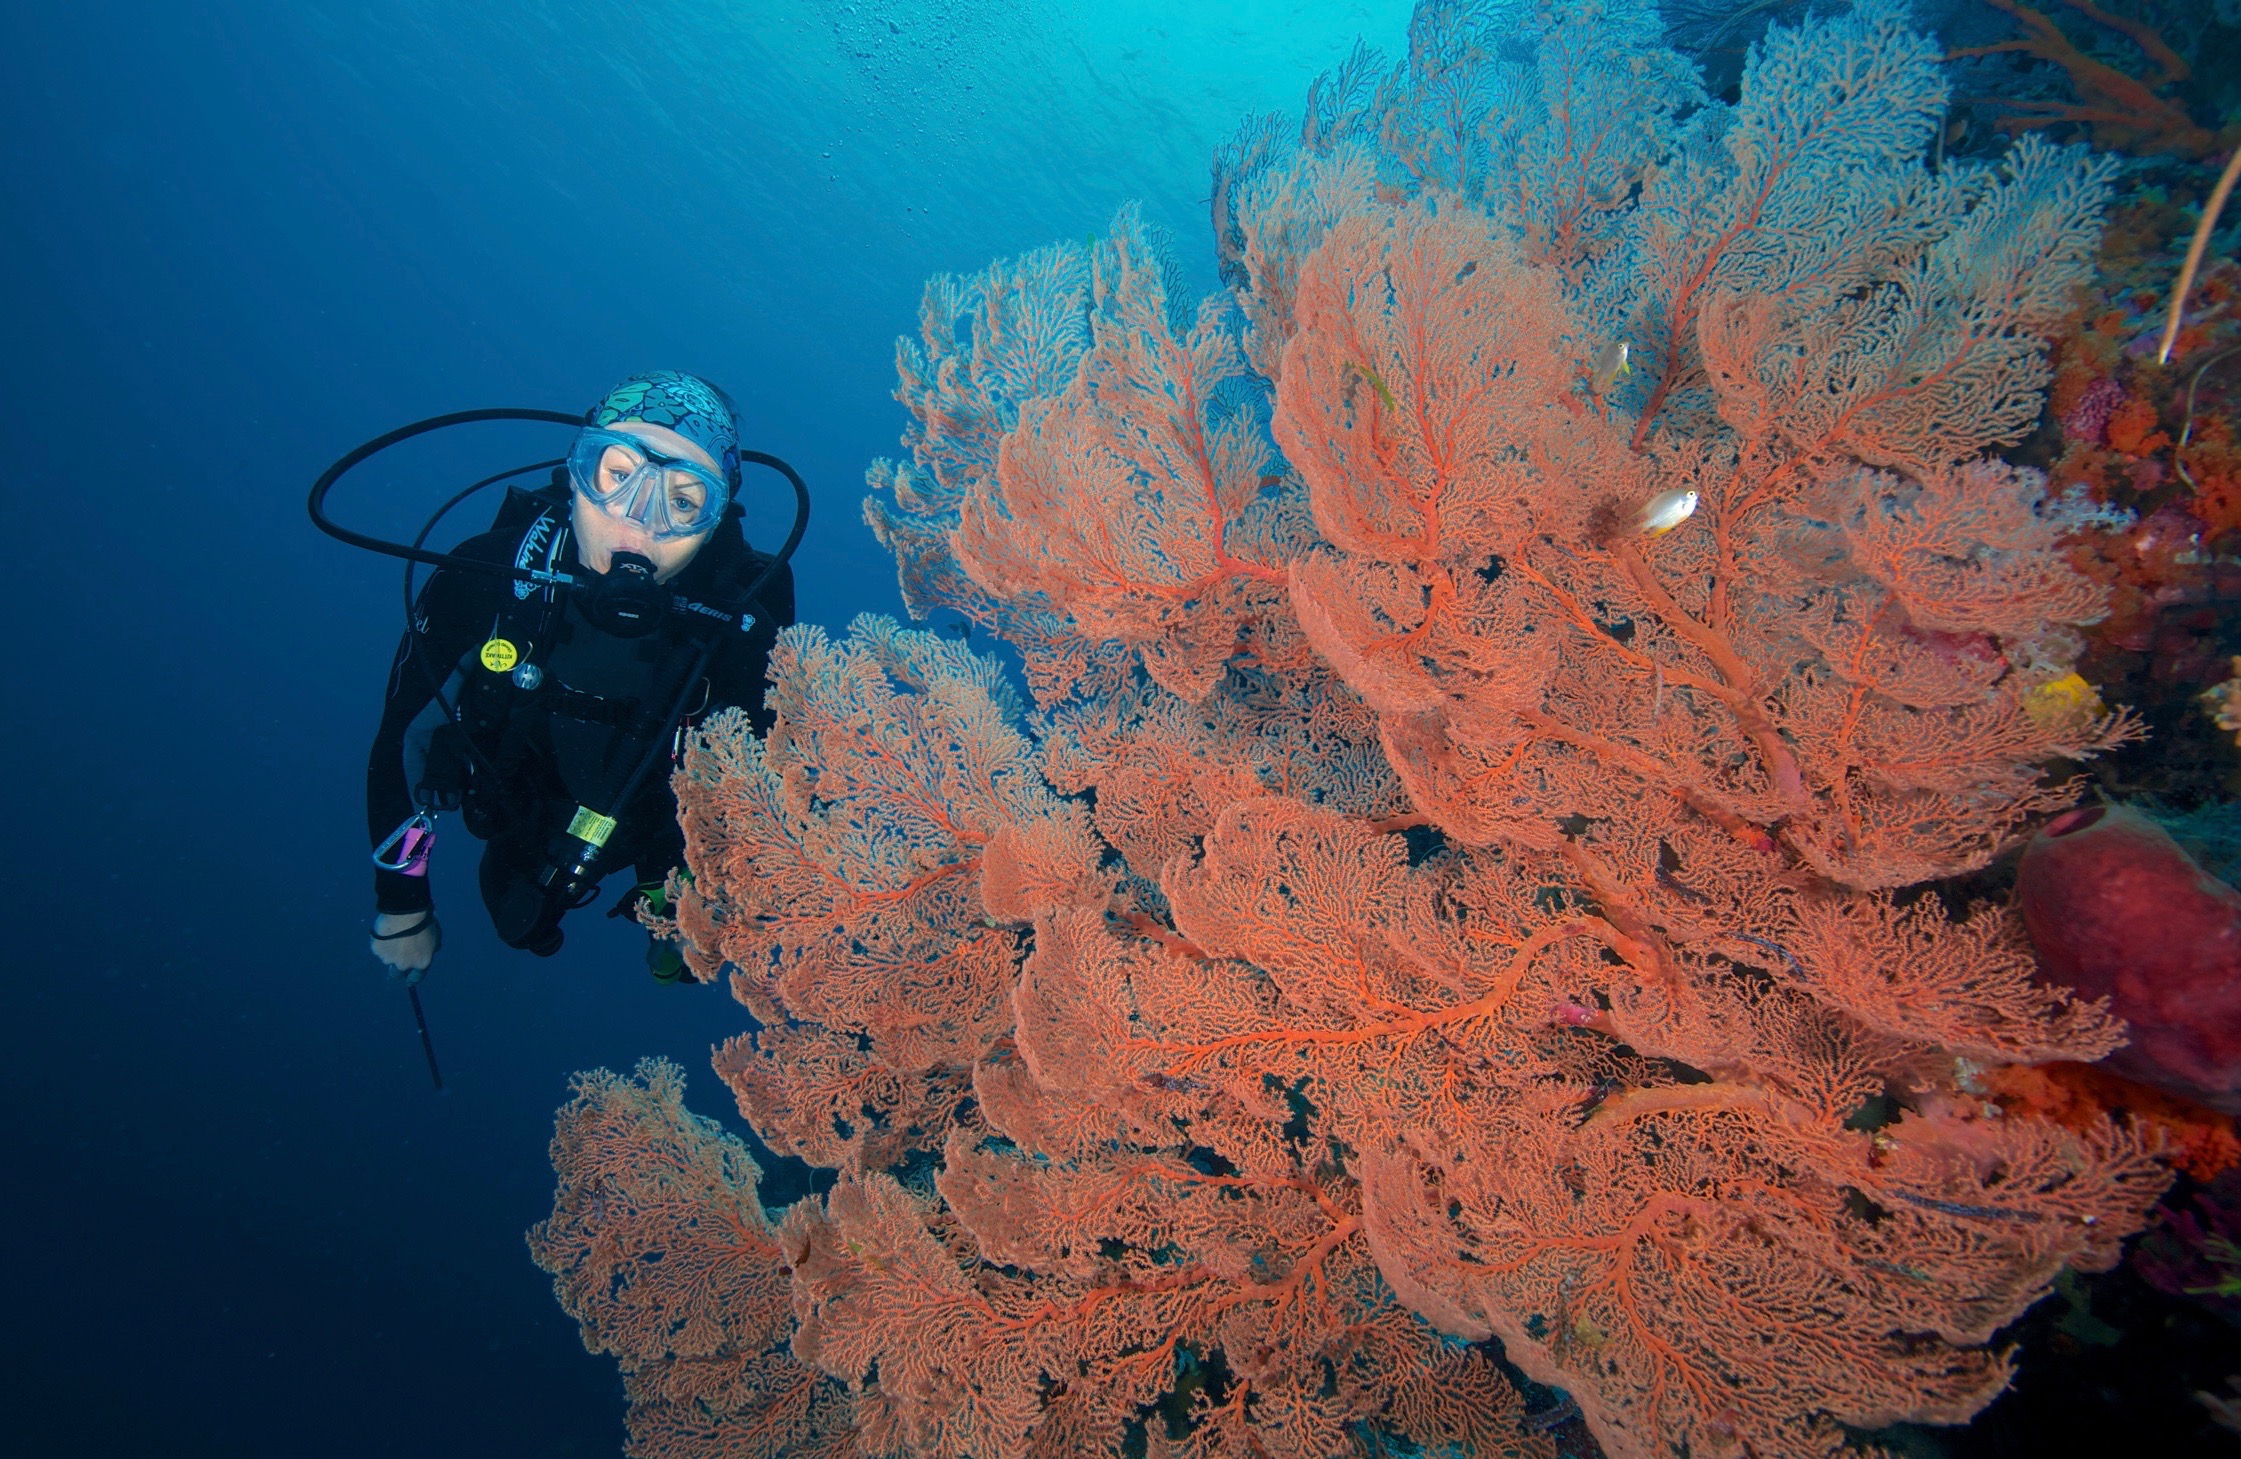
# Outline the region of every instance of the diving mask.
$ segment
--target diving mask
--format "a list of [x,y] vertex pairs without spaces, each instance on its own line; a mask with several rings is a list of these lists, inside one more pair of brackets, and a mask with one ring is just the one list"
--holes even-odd
[[721,477],[698,462],[661,453],[640,436],[599,427],[586,427],[580,432],[567,461],[575,492],[615,518],[638,521],[655,540],[686,538],[706,533],[720,520],[729,501],[729,489]]

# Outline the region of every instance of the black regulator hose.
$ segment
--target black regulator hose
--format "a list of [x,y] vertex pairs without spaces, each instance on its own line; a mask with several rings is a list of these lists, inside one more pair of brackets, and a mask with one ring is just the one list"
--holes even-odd
[[373,456],[407,440],[453,426],[503,420],[559,424],[581,429],[582,415],[530,408],[491,408],[450,413],[404,425],[364,443],[329,466],[314,483],[308,498],[308,511],[317,528],[348,545],[430,566],[463,568],[493,573],[520,581],[542,582],[534,572],[506,564],[478,562],[414,545],[393,542],[348,529],[331,520],[326,511],[326,497],[341,477]]
[[[450,413],[407,424],[361,444],[328,467],[312,486],[307,503],[310,517],[319,529],[346,544],[419,564],[492,574],[531,584],[582,590],[592,585],[583,578],[438,552],[422,545],[434,522],[466,496],[488,484],[520,473],[511,471],[475,484],[444,505],[413,544],[394,542],[340,526],[326,513],[326,498],[341,477],[375,455],[409,439],[454,426],[493,421],[520,421],[557,424],[579,429],[585,424],[581,415],[531,408],[493,408]],[[729,613],[737,622],[778,568],[789,561],[805,534],[811,504],[805,481],[787,461],[762,451],[741,449],[740,459],[774,470],[786,479],[795,494],[795,520],[782,545],[742,595],[738,606],[724,611],[679,598],[671,603],[673,610],[717,619]]]
[[795,519],[789,533],[764,569],[741,594],[739,609],[744,612],[747,605],[755,601],[765,584],[779,568],[789,562],[805,534],[811,503],[805,482],[790,464],[771,454],[743,448],[739,453],[742,461],[761,465],[782,475],[788,482],[797,497]]

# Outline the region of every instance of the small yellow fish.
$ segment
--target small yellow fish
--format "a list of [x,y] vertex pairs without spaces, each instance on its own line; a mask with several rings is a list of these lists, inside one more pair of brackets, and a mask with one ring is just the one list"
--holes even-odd
[[1645,535],[1655,537],[1670,531],[1692,516],[1699,502],[1699,494],[1695,490],[1675,488],[1657,494],[1644,505],[1638,518],[1638,528]]
[[2024,705],[2029,716],[2042,727],[2051,727],[2069,722],[2074,718],[2096,716],[2103,712],[2103,704],[2095,688],[2074,671],[2059,678],[2038,685],[2025,692]]
[[1597,397],[1605,396],[1617,380],[1631,373],[1629,344],[1624,339],[1614,339],[1603,346],[1596,355],[1591,370],[1590,385]]
[[1397,406],[1393,395],[1373,367],[1354,364],[1350,362],[1344,362],[1346,368],[1354,371],[1369,382],[1388,411],[1397,412]]
[[2232,673],[2229,679],[2201,693],[2200,702],[2211,712],[2218,727],[2234,733],[2237,743],[2241,743],[2241,655],[2231,660]]

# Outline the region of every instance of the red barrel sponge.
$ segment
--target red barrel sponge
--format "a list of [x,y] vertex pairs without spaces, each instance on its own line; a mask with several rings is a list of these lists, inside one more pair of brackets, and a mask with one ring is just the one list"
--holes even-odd
[[2032,838],[2020,862],[2017,898],[2047,981],[2068,985],[2087,998],[2109,997],[2113,1011],[2130,1024],[2130,1042],[2105,1061],[2117,1073],[2190,1097],[2228,1113],[2241,1112],[2241,892],[2205,872],[2180,845],[2148,817],[2121,806],[2090,806],[2057,815]]

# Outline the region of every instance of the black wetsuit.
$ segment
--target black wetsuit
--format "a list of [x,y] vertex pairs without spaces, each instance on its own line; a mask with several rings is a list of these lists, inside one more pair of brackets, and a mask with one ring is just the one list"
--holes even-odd
[[[431,684],[458,674],[455,704],[480,755],[469,759],[464,812],[469,830],[486,841],[480,877],[483,896],[502,941],[543,955],[558,950],[560,908],[547,907],[542,886],[555,841],[580,805],[612,813],[618,823],[598,863],[602,871],[633,864],[640,884],[658,881],[683,858],[665,740],[630,805],[615,811],[611,803],[655,740],[707,638],[716,639],[702,691],[687,697],[689,724],[725,707],[744,707],[759,731],[768,728],[763,700],[768,657],[778,629],[794,622],[791,567],[781,565],[749,606],[758,621],[748,633],[675,612],[643,638],[617,638],[586,621],[571,594],[528,588],[496,574],[438,568],[417,599],[416,631],[404,634],[391,670],[383,712],[368,763],[367,800],[370,840],[377,846],[413,812],[417,800],[405,759],[408,732],[435,700]],[[669,586],[683,597],[732,607],[769,560],[747,546],[734,520],[727,519]],[[522,498],[543,509],[530,520],[495,529],[462,543],[455,555],[497,562],[552,556],[556,566],[575,568],[564,499]],[[426,878],[376,870],[376,906],[381,913],[408,913],[433,906]],[[479,649],[501,635],[544,672],[534,691],[482,665]],[[440,728],[429,761],[463,763],[445,753]]]

